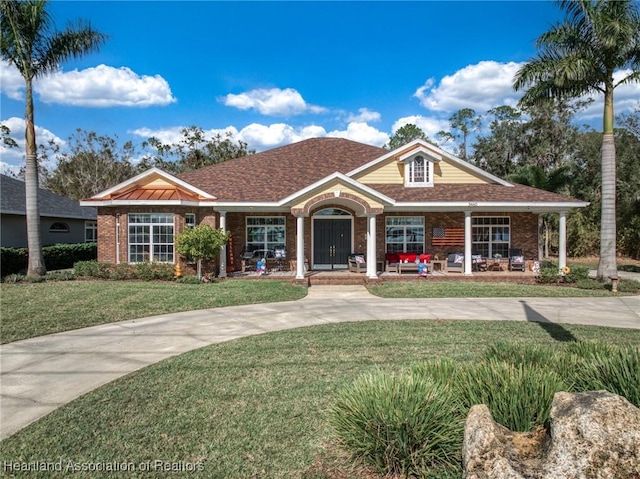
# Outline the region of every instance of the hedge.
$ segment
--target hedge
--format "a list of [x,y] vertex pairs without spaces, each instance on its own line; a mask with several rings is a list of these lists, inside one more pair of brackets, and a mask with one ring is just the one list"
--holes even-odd
[[[97,243],[79,243],[77,244],[59,244],[43,247],[43,257],[47,270],[55,270],[72,268],[75,262],[94,260],[97,258]],[[18,248],[0,247],[0,273],[3,277],[11,274],[22,273],[26,272],[28,265],[28,250],[25,248]]]

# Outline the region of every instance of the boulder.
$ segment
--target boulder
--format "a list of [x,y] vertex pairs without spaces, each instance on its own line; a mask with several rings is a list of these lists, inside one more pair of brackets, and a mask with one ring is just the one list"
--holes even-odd
[[529,433],[513,432],[495,422],[486,406],[480,405],[472,407],[467,418],[463,448],[464,478],[469,479],[604,479],[617,478],[640,479],[640,410],[631,404],[624,398],[604,391],[577,394],[561,392],[554,396],[548,429],[541,427]]

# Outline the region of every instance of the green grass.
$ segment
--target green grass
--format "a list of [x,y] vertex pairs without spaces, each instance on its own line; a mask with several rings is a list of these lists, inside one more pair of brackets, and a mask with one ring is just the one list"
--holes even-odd
[[[375,285],[369,286],[369,291],[378,296],[389,298],[432,298],[455,297],[613,297],[617,295],[606,289],[589,290],[566,286],[550,285],[539,285],[512,283],[452,282],[439,282],[432,279],[414,283],[388,282],[381,285]],[[625,293],[616,293],[620,295]]]
[[0,287],[1,299],[1,319],[0,334],[2,343],[79,328],[118,321],[175,312],[236,305],[301,299],[306,295],[306,288],[279,281],[250,281],[228,280],[218,283],[193,285],[168,282],[116,281],[74,281],[10,284],[2,283]]
[[[207,347],[160,362],[96,390],[61,408],[2,442],[0,461],[72,461],[76,463],[104,463],[112,461],[139,463],[158,460],[201,463],[205,469],[192,477],[211,478],[330,478],[324,472],[334,464],[322,464],[335,450],[333,434],[328,422],[328,415],[339,391],[362,374],[380,370],[398,372],[429,359],[447,357],[454,361],[477,361],[496,338],[509,338],[513,343],[548,344],[561,349],[567,344],[555,341],[539,324],[515,322],[451,321],[374,321],[359,323],[343,323],[291,330],[249,337]],[[563,325],[577,339],[640,346],[640,330]],[[191,477],[188,473],[119,474],[112,477]],[[103,477],[103,473],[75,473],[73,477]],[[63,473],[44,473],[42,477],[69,477]],[[16,477],[36,477],[31,472]]]

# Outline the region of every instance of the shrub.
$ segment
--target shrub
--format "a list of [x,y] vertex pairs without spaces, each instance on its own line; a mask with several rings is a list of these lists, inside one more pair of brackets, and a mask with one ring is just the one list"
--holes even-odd
[[145,262],[143,263],[136,263],[134,267],[135,269],[135,274],[137,278],[145,281],[162,280],[173,280],[174,276],[174,268],[172,264],[158,263]]
[[97,256],[97,243],[79,243],[77,244],[59,244],[43,247],[43,256],[47,270],[55,270],[72,268],[75,262],[80,261],[84,261],[95,260]]
[[536,279],[540,283],[546,284],[553,283],[557,283],[559,274],[557,266],[541,266],[539,273]]
[[565,277],[565,281],[569,283],[576,283],[580,281],[589,280],[589,267],[580,265],[570,265],[570,271]]
[[13,274],[22,273],[26,272],[28,261],[28,252],[26,248],[18,248],[0,247],[0,261],[1,275],[5,276]]
[[99,278],[106,279],[110,278],[110,273],[111,265],[108,263],[103,263],[95,261],[79,261],[73,265],[75,274],[78,276]]
[[618,291],[625,293],[640,293],[640,281],[628,279],[621,279],[618,284]]
[[19,283],[24,281],[25,277],[25,275],[21,274],[10,274],[2,278],[2,282],[7,283]]
[[70,281],[75,279],[74,271],[52,271],[47,273],[44,278],[47,281]]
[[121,263],[114,265],[109,265],[108,278],[114,280],[129,280],[136,279],[136,271],[132,266],[127,263]]
[[450,388],[441,385],[429,378],[418,374],[391,375],[380,372],[361,377],[351,386],[340,393],[330,415],[330,420],[340,441],[356,459],[375,467],[382,474],[422,475],[428,468],[438,468],[446,470],[458,470],[460,466],[460,447],[462,440],[464,418],[458,401]]
[[545,424],[548,420],[553,397],[556,392],[568,389],[560,375],[551,369],[544,369],[530,363],[511,364],[497,359],[489,359],[463,370],[458,386],[462,401],[467,408],[477,404],[486,404],[496,421],[514,431],[526,432],[539,425]]

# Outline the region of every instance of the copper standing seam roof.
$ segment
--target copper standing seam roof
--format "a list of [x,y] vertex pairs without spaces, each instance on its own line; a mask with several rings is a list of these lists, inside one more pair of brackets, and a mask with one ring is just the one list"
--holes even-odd
[[154,201],[169,201],[173,200],[194,201],[200,201],[199,197],[180,188],[176,187],[174,188],[138,188],[127,191],[120,194],[112,195],[111,200],[137,200],[141,201],[145,200]]

